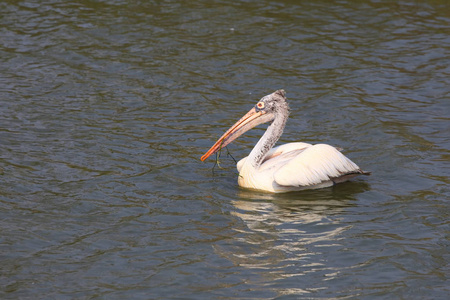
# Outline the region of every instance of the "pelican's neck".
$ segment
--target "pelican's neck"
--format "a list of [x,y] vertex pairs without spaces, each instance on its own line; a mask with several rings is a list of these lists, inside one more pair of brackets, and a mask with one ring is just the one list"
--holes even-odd
[[288,116],[288,112],[284,113],[278,113],[263,135],[250,153],[246,160],[246,164],[249,164],[255,169],[259,168],[263,161],[267,153],[275,144],[281,136],[283,132]]

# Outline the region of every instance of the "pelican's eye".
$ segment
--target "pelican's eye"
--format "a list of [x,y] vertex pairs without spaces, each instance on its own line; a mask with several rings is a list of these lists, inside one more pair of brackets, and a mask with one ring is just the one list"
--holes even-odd
[[264,109],[265,105],[263,102],[258,102],[256,105],[257,109],[260,110]]

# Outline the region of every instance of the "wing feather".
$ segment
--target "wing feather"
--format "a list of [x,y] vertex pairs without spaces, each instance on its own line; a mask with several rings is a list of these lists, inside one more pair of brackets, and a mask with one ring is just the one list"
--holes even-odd
[[[289,143],[278,146],[271,149],[266,155],[263,161],[263,163],[268,161],[269,160],[286,153],[289,152],[296,150],[305,149],[312,146],[311,144],[300,142],[291,142],[293,143]],[[237,169],[239,173],[247,157],[243,157],[237,164]]]
[[310,186],[333,180],[334,178],[338,178],[349,174],[362,172],[358,166],[342,154],[335,148],[329,145],[323,144],[317,144],[306,149],[275,172],[274,179],[277,184],[284,186]]

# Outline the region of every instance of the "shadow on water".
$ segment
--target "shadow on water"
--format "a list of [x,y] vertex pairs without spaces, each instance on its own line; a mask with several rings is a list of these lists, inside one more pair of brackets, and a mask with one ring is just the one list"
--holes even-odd
[[370,183],[363,181],[355,180],[343,183],[327,188],[306,190],[302,191],[285,193],[268,193],[245,189],[239,189],[237,194],[240,199],[245,200],[263,200],[272,201],[276,203],[291,202],[296,204],[305,202],[306,203],[311,202],[316,203],[321,201],[336,200],[355,200],[357,195],[363,192],[370,190]]
[[260,221],[276,219],[278,225],[288,222],[302,220],[307,223],[329,218],[337,215],[349,207],[357,206],[356,200],[356,196],[366,191],[370,190],[370,185],[365,182],[349,182],[323,189],[302,191],[298,192],[274,194],[244,189],[239,189],[237,194],[239,198],[238,200],[233,200],[232,203],[237,210],[231,213],[237,216],[247,222],[251,222],[255,220],[255,216],[259,216]]
[[258,215],[267,217],[267,219],[276,218],[280,224],[284,221],[291,222],[297,218],[301,219],[308,223],[332,216],[337,215],[349,207],[356,206],[356,195],[364,192],[370,190],[370,185],[365,182],[349,182],[328,188],[316,190],[309,190],[290,193],[272,194],[255,191],[240,189],[238,193],[239,199],[232,202],[236,209],[235,214],[239,216],[244,220],[251,221],[253,216]]

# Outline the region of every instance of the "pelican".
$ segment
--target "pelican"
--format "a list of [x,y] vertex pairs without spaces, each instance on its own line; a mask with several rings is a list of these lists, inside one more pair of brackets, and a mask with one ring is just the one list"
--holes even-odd
[[241,187],[275,193],[295,191],[328,187],[338,183],[346,181],[358,175],[369,175],[370,172],[362,171],[356,164],[346,157],[336,148],[326,144],[319,144],[313,145],[301,142],[288,143],[277,147],[272,148],[281,136],[289,115],[290,109],[286,99],[284,90],[278,90],[273,93],[264,97],[246,114],[221,136],[213,146],[200,158],[203,161],[229,144],[245,132],[256,126],[267,122],[271,122],[267,129],[248,156],[240,160],[237,164],[239,174],[238,183]]

